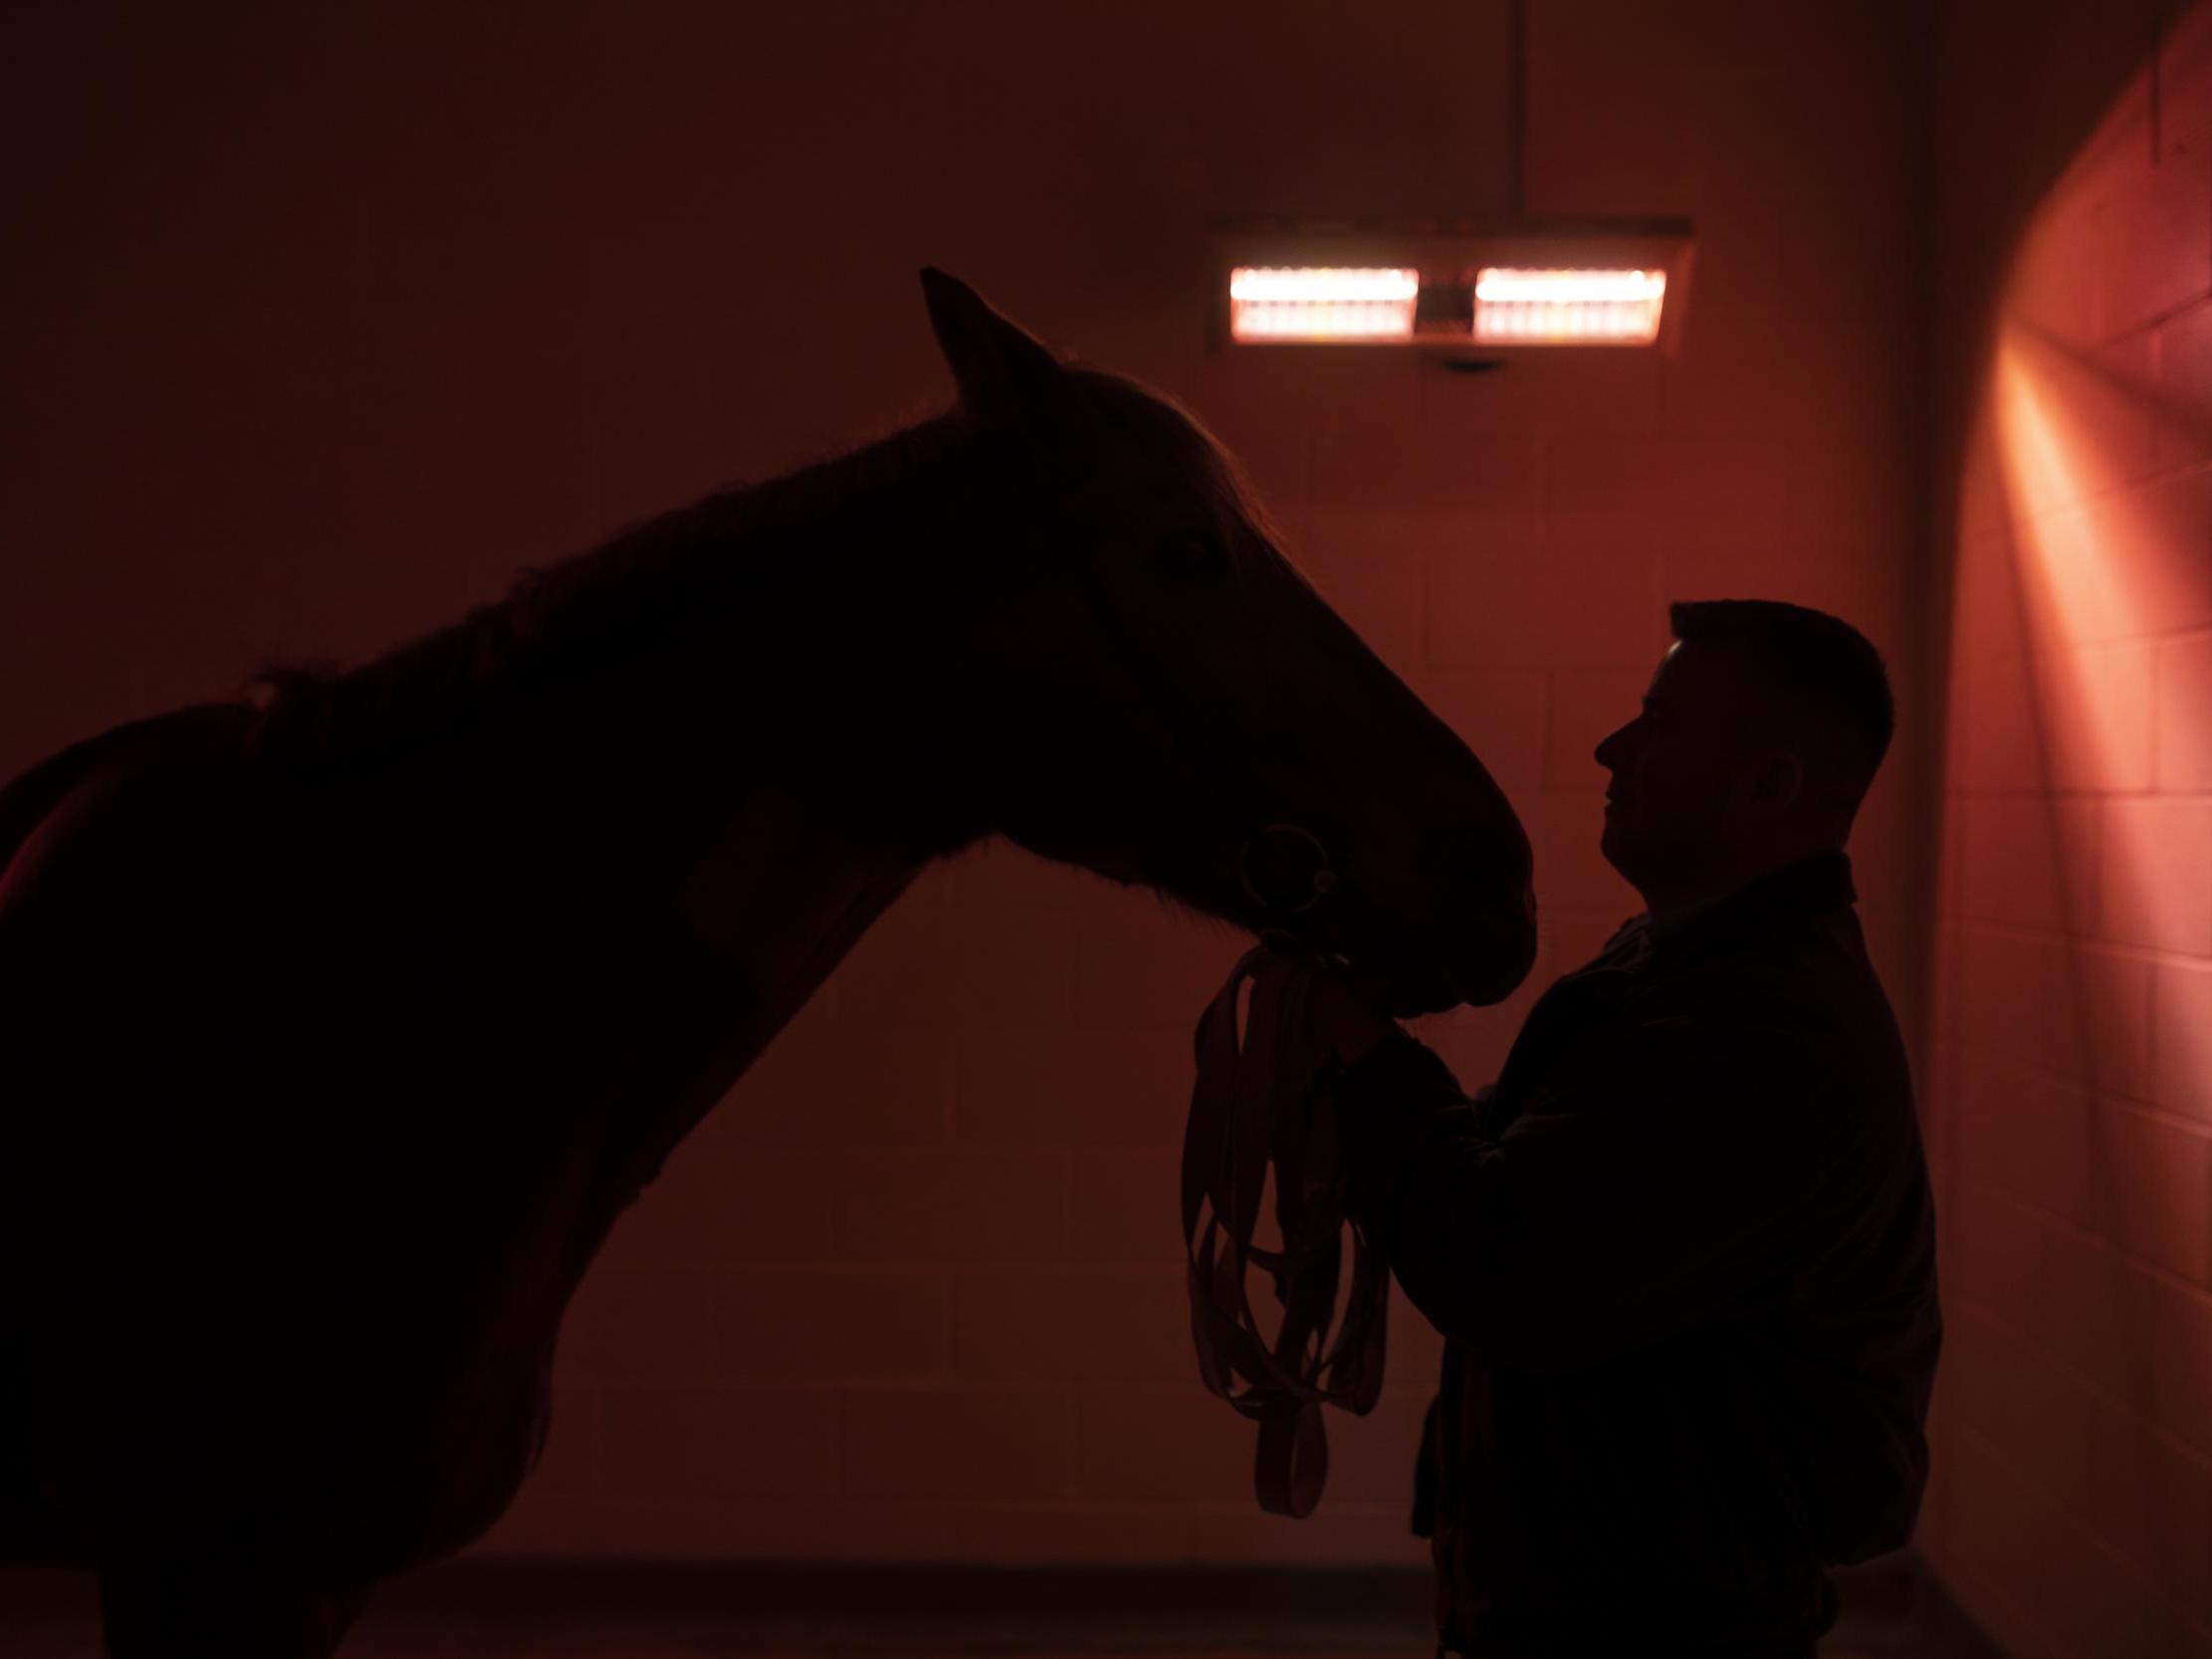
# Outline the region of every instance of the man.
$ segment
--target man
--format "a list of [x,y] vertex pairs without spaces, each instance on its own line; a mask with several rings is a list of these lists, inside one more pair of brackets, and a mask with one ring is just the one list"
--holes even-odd
[[1491,1659],[1809,1659],[1837,1611],[1825,1565],[1855,1561],[1907,1542],[1926,1476],[1925,1415],[1940,1339],[1930,1198],[1902,1042],[1863,944],[1844,842],[1894,724],[1885,672],[1870,642],[1837,618],[1779,602],[1732,600],[1672,606],[1672,645],[1636,716],[1595,750],[1610,774],[1602,850],[1649,907],[1535,1004],[1494,1086],[1468,1102],[1437,1056],[1332,978],[1316,988],[1314,1019],[1337,1043],[1336,1090],[1355,1221],[1382,1246],[1407,1297],[1446,1338],[1441,1385],[1426,1426],[1413,1520],[1437,1561],[1440,1650]]

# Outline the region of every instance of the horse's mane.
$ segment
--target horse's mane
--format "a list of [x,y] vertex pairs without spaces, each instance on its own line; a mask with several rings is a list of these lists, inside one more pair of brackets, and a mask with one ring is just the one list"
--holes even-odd
[[315,660],[267,663],[248,682],[264,712],[255,744],[264,754],[293,760],[349,755],[394,745],[457,716],[489,711],[552,679],[584,674],[682,642],[706,627],[727,626],[732,607],[757,607],[816,568],[845,537],[904,505],[961,441],[957,419],[944,414],[848,452],[758,483],[728,485],[687,506],[627,525],[592,550],[521,572],[501,599],[474,607],[459,620],[350,669]]
[[[296,761],[352,757],[398,746],[458,720],[504,708],[551,681],[580,679],[727,625],[734,610],[757,607],[820,565],[844,539],[903,510],[969,441],[975,430],[957,408],[843,454],[760,483],[727,486],[687,506],[629,525],[592,550],[523,572],[500,600],[477,606],[457,621],[350,669],[311,660],[266,664],[248,683],[263,711],[254,744],[262,755]],[[1122,435],[1164,456],[1208,498],[1244,581],[1256,578],[1267,555],[1231,531],[1237,518],[1276,541],[1263,508],[1236,462],[1191,413],[1142,383],[1101,369],[1070,368],[1086,392],[1086,406]]]

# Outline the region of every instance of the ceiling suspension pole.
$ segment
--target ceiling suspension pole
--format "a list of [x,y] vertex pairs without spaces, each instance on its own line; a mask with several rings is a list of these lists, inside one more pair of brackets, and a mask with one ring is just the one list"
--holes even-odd
[[1507,184],[1507,218],[1516,223],[1526,216],[1527,0],[1507,0],[1510,70],[1508,86]]

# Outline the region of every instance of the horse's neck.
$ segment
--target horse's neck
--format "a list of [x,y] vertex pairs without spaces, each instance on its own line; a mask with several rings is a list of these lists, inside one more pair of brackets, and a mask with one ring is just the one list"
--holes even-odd
[[943,417],[830,462],[665,515],[554,574],[555,614],[511,671],[529,679],[490,740],[518,752],[522,791],[576,819],[563,838],[582,843],[584,869],[614,874],[616,846],[630,865],[743,914],[765,897],[779,921],[810,934],[784,908],[797,902],[786,888],[799,858],[819,855],[870,868],[920,865],[984,833],[980,801],[947,763],[946,665],[962,661],[966,608],[945,601],[962,587],[944,567],[970,551],[955,535],[975,514],[981,462],[953,419]]
[[816,992],[860,937],[909,886],[924,865],[871,826],[857,824],[782,782],[772,782],[747,795],[674,873],[671,897],[695,968],[686,988],[697,998],[689,1038],[636,1057],[647,1076],[631,1099],[643,1112],[616,1128],[605,1172],[617,1205],[657,1172],[668,1155]]
[[[775,555],[814,558],[820,567],[803,578],[763,585],[770,596],[723,628],[685,629],[685,644],[553,700],[519,731],[543,829],[538,867],[588,937],[628,932],[655,958],[646,977],[680,1007],[656,1010],[654,1052],[630,1056],[610,1033],[607,1060],[638,1084],[630,1098],[651,1120],[623,1125],[615,1165],[647,1175],[799,1009],[926,864],[989,831],[980,806],[946,768],[932,664],[958,659],[959,614],[942,605],[947,530],[972,483],[960,474],[936,482],[902,477],[888,511],[854,511],[842,501],[817,544],[782,521],[772,548],[747,547],[748,515],[691,517],[703,596],[731,591],[727,560]],[[618,1006],[636,1006],[618,965],[576,964]]]
[[876,826],[858,821],[783,780],[770,780],[733,807],[678,872],[672,895],[679,929],[734,984],[743,987],[748,1059],[797,1013],[866,931],[915,879],[927,861]]

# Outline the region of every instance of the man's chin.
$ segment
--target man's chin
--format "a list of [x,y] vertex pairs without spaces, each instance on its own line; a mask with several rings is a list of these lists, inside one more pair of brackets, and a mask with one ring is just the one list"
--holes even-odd
[[1639,875],[1649,874],[1649,861],[1641,858],[1627,836],[1609,821],[1600,839],[1600,851],[1606,862],[1621,879],[1641,895],[1647,890]]
[[1609,813],[1600,841],[1600,852],[1610,866],[1626,880],[1630,878],[1622,862],[1622,839]]

